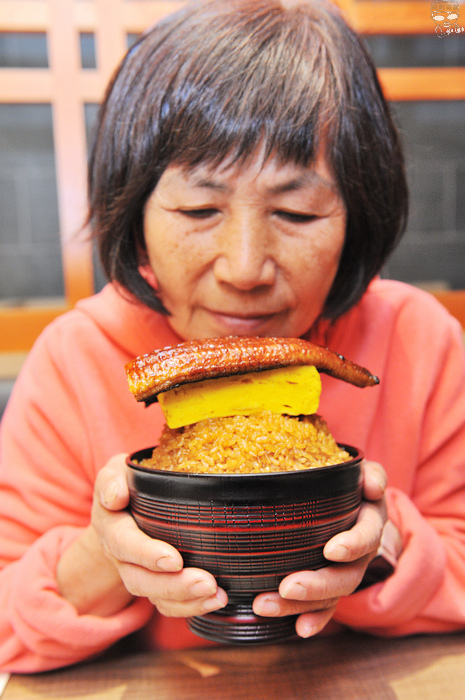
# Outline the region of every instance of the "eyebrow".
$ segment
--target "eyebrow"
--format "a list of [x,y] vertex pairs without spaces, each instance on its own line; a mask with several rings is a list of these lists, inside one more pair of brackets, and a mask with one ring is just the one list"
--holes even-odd
[[283,182],[269,188],[270,194],[279,194],[288,192],[297,191],[305,187],[310,186],[314,187],[317,189],[328,189],[332,191],[336,191],[336,187],[335,184],[314,171],[307,171],[299,176]]
[[223,183],[215,181],[211,179],[204,178],[188,177],[191,179],[191,183],[193,187],[208,189],[215,191],[224,192],[228,191],[230,189],[229,186]]
[[[328,189],[333,192],[337,191],[336,185],[315,171],[309,170],[296,177],[284,181],[266,189],[271,194],[281,194],[283,193],[297,191],[307,186],[312,186],[318,189]],[[193,176],[191,182],[194,187],[208,189],[219,192],[227,192],[231,189],[227,184],[208,178]]]

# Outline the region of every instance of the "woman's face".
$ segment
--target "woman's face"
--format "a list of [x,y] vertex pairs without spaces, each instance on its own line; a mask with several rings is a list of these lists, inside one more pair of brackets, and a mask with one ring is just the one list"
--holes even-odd
[[188,170],[173,165],[166,170],[147,202],[144,221],[145,238],[149,262],[144,274],[157,288],[162,302],[170,314],[168,320],[175,332],[184,339],[238,335],[282,336],[299,337],[307,331],[320,315],[336,274],[345,236],[346,216],[345,207],[329,169],[321,157],[311,169],[289,164],[281,167],[274,159],[264,162],[258,157],[246,165],[212,170],[204,165]]

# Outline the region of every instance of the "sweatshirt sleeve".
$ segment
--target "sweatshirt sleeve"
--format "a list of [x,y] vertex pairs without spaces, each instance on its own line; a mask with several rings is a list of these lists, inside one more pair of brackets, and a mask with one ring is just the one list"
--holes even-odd
[[[57,563],[63,553],[89,523],[95,475],[100,465],[95,464],[89,432],[99,430],[95,420],[85,420],[78,392],[87,390],[76,368],[72,347],[60,350],[60,338],[52,328],[31,352],[16,384],[2,421],[0,477],[0,671],[28,673],[46,670],[77,662],[105,649],[117,640],[143,626],[153,613],[153,607],[144,599],[138,599],[116,615],[105,617],[78,615],[73,606],[59,595],[55,574]],[[68,363],[61,361],[67,355]],[[100,441],[100,434],[93,441]]]
[[80,529],[63,526],[52,529],[34,542],[21,559],[4,568],[0,575],[0,649],[1,667],[3,671],[22,673],[38,672],[71,664],[97,654],[118,640],[142,626],[153,613],[153,608],[146,599],[138,599],[118,614],[110,617],[100,617],[89,615],[78,615],[74,607],[59,595],[55,575],[56,564],[62,553],[80,533]]
[[[398,445],[393,457],[399,462],[395,468],[413,473],[409,492],[393,487],[387,489],[388,515],[401,533],[403,548],[396,570],[386,581],[361,590],[340,601],[335,618],[340,622],[353,628],[384,636],[396,636],[426,632],[445,632],[465,629],[465,362],[462,333],[455,323],[449,320],[438,324],[435,338],[420,339],[410,361],[404,353],[403,359],[411,368],[413,400],[418,406],[418,436],[407,430],[397,441],[394,426],[389,438]],[[416,464],[402,463],[403,452],[400,448],[404,440],[416,458]],[[415,325],[408,319],[413,335]],[[403,430],[399,423],[396,431]]]

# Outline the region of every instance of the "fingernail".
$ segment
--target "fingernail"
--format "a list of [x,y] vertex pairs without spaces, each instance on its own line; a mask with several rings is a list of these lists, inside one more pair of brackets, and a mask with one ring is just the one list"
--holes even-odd
[[103,503],[105,506],[109,506],[115,501],[118,494],[119,489],[119,485],[118,481],[112,481],[106,485],[103,491],[102,496]]
[[213,598],[209,598],[203,602],[202,607],[206,612],[210,612],[218,609],[224,607],[224,604],[219,600],[215,597],[211,597]]
[[160,558],[156,561],[156,565],[160,570],[168,572],[175,572],[179,571],[182,567],[170,556],[165,556]]
[[325,547],[325,554],[326,558],[330,558],[331,560],[338,561],[347,561],[350,555],[348,548],[346,546],[339,544],[335,545]]
[[268,616],[275,616],[279,613],[280,609],[279,604],[272,600],[264,600],[259,606],[258,614]]
[[190,589],[190,592],[193,597],[196,598],[210,597],[216,593],[217,589],[216,585],[211,582],[203,580],[200,580],[193,584]]
[[318,633],[320,627],[305,622],[301,622],[298,633],[301,638],[308,638]]
[[294,583],[287,587],[281,585],[280,590],[281,596],[287,599],[300,600],[305,600],[306,594],[306,588],[299,583]]

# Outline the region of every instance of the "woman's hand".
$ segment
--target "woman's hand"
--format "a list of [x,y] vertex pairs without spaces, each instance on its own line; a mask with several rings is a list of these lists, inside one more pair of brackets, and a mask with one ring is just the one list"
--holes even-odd
[[366,461],[363,464],[364,485],[363,494],[364,500],[356,523],[351,530],[340,533],[329,540],[324,549],[324,557],[334,563],[329,566],[315,571],[296,572],[284,578],[279,587],[279,592],[259,594],[255,599],[253,608],[256,614],[267,616],[299,615],[296,624],[297,634],[302,637],[308,637],[318,633],[329,621],[333,615],[340,597],[350,595],[358,586],[362,580],[369,562],[376,556],[387,515],[384,493],[387,481],[384,469],[378,463]]
[[[126,606],[135,596],[148,598],[164,616],[187,617],[201,614],[224,607],[227,602],[227,595],[218,585],[212,575],[200,569],[184,568],[181,554],[169,544],[151,538],[142,532],[126,509],[129,503],[129,494],[126,473],[125,455],[117,455],[99,472],[95,484],[91,523],[81,538],[65,552],[59,564],[58,579],[62,595],[72,602],[80,613],[112,614]],[[80,570],[81,585],[76,586],[76,575]]]

